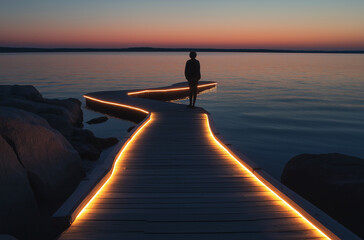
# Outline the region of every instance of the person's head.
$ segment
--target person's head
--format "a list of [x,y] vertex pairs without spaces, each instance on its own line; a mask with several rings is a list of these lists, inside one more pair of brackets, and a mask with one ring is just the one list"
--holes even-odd
[[197,55],[198,54],[194,51],[191,51],[189,55],[191,59],[195,59]]

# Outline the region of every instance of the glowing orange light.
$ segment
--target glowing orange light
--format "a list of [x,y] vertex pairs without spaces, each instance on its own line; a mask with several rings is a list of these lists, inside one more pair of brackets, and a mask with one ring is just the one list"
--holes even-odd
[[121,107],[130,109],[139,111],[144,113],[149,114],[149,112],[143,109],[127,105],[113,102],[107,101],[102,100],[87,96],[87,95],[82,96],[85,97],[87,99],[88,99],[102,103],[112,105]]
[[241,162],[236,158],[226,146],[218,140],[212,132],[207,114],[204,114],[206,119],[206,126],[208,130],[210,138],[225,152],[230,156],[230,158],[234,160],[243,170],[247,172],[256,180],[267,189],[275,196],[284,203],[292,210],[301,217],[311,226],[315,229],[321,234],[328,239],[331,239],[312,223],[293,207],[270,188],[265,184],[252,172]]
[[[115,167],[122,157],[122,155],[126,150],[131,143],[132,145],[133,140],[139,135],[146,126],[150,124],[153,119],[152,116],[152,114],[150,114],[148,120],[143,123],[133,134],[124,145],[117,155],[116,158],[116,159],[112,167],[112,172],[109,178],[105,182],[99,189],[96,193],[78,214],[75,219],[75,221],[84,213],[93,201],[107,184],[113,177],[115,172]],[[108,102],[106,103],[110,104],[113,102]]]
[[[145,93],[165,92],[181,91],[185,90],[189,90],[189,87],[180,87],[180,88],[162,89],[158,89],[144,90],[132,92],[128,92],[128,95],[135,95]],[[198,85],[198,88],[201,88],[211,86],[217,85],[217,83],[207,83],[209,84],[204,84]]]

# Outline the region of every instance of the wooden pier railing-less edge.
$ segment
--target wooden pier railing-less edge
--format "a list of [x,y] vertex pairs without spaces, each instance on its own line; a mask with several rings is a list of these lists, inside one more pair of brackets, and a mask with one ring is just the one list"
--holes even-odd
[[[104,161],[104,162],[95,168],[88,178],[83,180],[79,185],[75,191],[59,209],[54,213],[53,218],[56,224],[65,228],[72,224],[82,213],[107,183],[113,174],[115,164],[121,160],[123,151],[132,143],[134,138],[146,128],[153,118],[153,110],[148,110],[149,102],[144,109],[140,101],[133,105],[133,101],[113,101],[118,98],[103,98],[107,93],[103,94],[85,94],[86,102],[90,104],[96,104],[99,108],[105,105],[111,105],[114,111],[118,109],[139,115],[139,119],[144,116],[144,119],[129,133],[123,138]],[[237,162],[244,171],[251,175],[274,195],[316,229],[319,231],[323,238],[332,239],[361,239],[313,205],[286,187],[267,173],[256,164],[228,143],[218,132],[214,124],[210,113],[200,113],[205,116],[206,126],[206,131],[210,133],[211,142],[219,146],[232,159]],[[173,95],[180,97],[183,95],[188,96],[188,88],[183,84],[169,86],[161,89],[160,93],[158,89],[131,91],[132,92],[122,91],[123,95],[120,99],[129,99],[137,97],[168,100],[173,99]],[[210,82],[204,82],[199,85],[199,90],[202,91],[216,86],[216,83]],[[115,91],[109,94],[115,96]],[[152,102],[153,106],[159,104]]]

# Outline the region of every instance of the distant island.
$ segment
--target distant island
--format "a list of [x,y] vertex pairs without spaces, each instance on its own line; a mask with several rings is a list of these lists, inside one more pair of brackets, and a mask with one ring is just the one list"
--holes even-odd
[[330,53],[353,54],[364,54],[364,50],[297,50],[257,49],[229,49],[207,48],[164,48],[142,47],[118,48],[39,48],[17,47],[0,47],[0,53],[11,53],[34,52],[188,52],[192,50],[200,52],[241,52],[272,53]]

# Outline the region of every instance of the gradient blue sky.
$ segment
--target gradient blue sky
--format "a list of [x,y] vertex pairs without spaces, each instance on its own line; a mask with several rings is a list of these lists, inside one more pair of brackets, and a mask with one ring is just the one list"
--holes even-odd
[[313,49],[330,49],[341,50],[364,49],[364,0],[319,0],[315,1],[261,0],[252,1],[232,0],[219,1],[215,0],[183,0],[178,1],[170,0],[111,0],[107,1],[95,0],[54,1],[40,0],[0,0],[0,46],[59,47],[130,47],[141,46],[164,47],[203,47],[236,48]]

